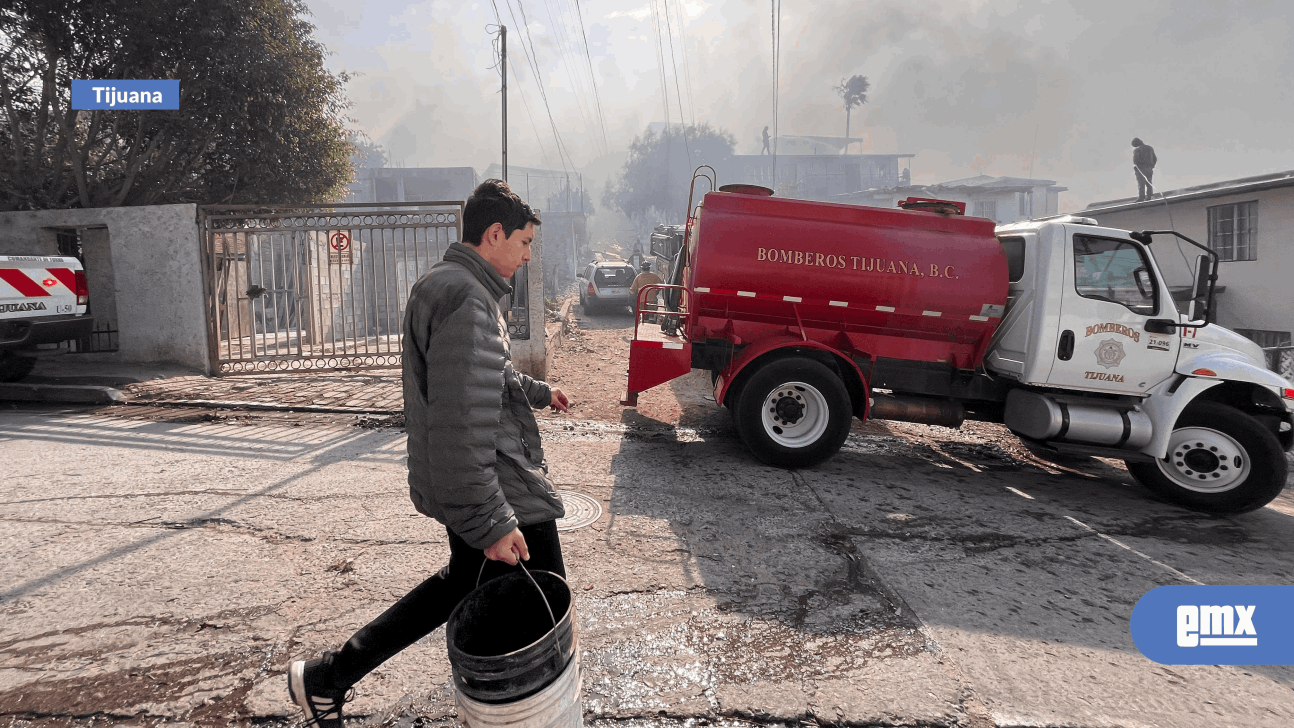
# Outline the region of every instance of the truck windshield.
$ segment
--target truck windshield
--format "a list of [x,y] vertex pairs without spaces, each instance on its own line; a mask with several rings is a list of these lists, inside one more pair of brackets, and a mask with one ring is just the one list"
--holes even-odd
[[[1139,247],[1128,241],[1080,235],[1074,235],[1075,287],[1079,296],[1121,304],[1139,315],[1157,315],[1157,286],[1148,261]],[[1137,281],[1140,274],[1142,281]]]

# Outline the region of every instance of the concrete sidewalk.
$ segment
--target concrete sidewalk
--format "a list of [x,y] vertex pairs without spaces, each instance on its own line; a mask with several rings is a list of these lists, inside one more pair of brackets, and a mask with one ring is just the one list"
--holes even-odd
[[124,386],[122,390],[130,404],[180,405],[192,406],[313,412],[329,412],[367,414],[395,414],[403,411],[400,369],[370,369],[350,372],[312,372],[266,375],[234,375],[216,378],[201,376],[185,376],[141,382]]
[[[193,371],[163,366],[124,367],[78,361],[67,356],[42,361],[32,376],[18,384],[0,385],[0,400],[57,402],[91,404],[126,404],[356,414],[392,415],[403,412],[401,373],[399,367],[342,371],[304,371],[287,373],[230,375],[212,378]],[[563,343],[571,313],[572,298],[564,301],[556,320],[547,322],[548,366],[551,375],[554,356]]]

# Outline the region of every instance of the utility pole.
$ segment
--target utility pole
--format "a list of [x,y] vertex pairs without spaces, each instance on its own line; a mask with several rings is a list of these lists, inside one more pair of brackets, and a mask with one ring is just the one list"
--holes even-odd
[[501,54],[502,92],[502,180],[506,182],[508,178],[507,145],[508,128],[507,123],[507,67],[506,44],[506,26],[500,25]]

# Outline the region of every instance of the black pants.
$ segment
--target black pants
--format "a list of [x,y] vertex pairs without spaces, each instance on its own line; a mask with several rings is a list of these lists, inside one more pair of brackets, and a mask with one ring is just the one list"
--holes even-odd
[[[349,687],[388,659],[445,623],[455,606],[475,588],[485,557],[484,552],[472,547],[448,528],[451,557],[447,566],[420,584],[371,622],[355,633],[340,650],[325,657],[331,664],[331,683],[339,690]],[[549,571],[566,578],[555,520],[519,527],[526,541],[530,557],[525,563],[528,569]],[[480,577],[483,582],[521,568],[501,562],[489,562]]]
[[1154,191],[1151,181],[1153,177],[1153,169],[1148,169],[1134,166],[1134,173],[1138,179],[1139,190],[1138,201],[1147,200],[1152,198]]

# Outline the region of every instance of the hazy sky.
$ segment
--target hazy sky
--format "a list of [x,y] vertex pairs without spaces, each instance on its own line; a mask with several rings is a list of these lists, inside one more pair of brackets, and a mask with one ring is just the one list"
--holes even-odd
[[[862,73],[872,81],[869,103],[854,111],[850,132],[868,134],[872,151],[913,153],[914,182],[930,183],[981,174],[1032,176],[1065,184],[1062,209],[1077,209],[1092,201],[1136,195],[1129,140],[1138,135],[1157,150],[1156,187],[1164,189],[1294,168],[1294,51],[1294,2],[1209,0],[1044,0],[994,1],[784,0],[781,10],[780,132],[842,135],[845,114],[832,87],[845,77]],[[656,28],[660,30],[671,121],[706,121],[733,132],[742,153],[758,153],[760,129],[774,120],[770,0],[585,0],[577,6],[573,0],[495,0],[509,33],[509,164],[560,168],[565,157],[601,190],[602,180],[619,166],[633,137],[666,115]],[[397,0],[307,0],[333,68],[359,74],[348,85],[356,125],[410,166],[487,166],[500,158],[499,84],[491,33],[496,14],[492,2],[401,2]],[[525,52],[532,47],[547,105]],[[559,156],[554,123],[567,153]]]

